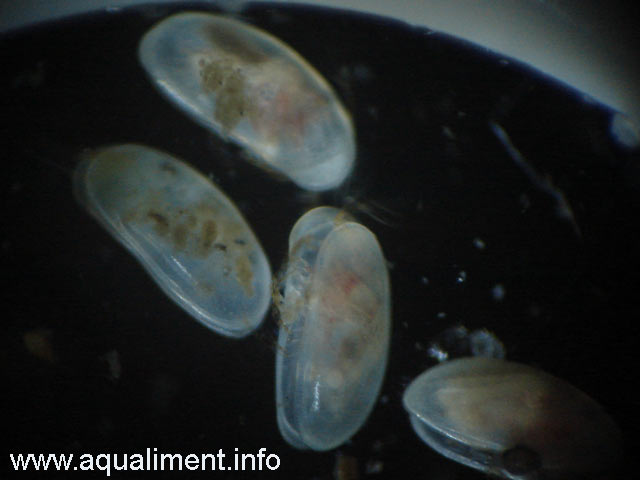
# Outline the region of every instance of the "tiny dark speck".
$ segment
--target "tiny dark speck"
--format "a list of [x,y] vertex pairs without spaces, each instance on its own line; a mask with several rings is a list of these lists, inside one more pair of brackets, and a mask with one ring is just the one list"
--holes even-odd
[[161,224],[168,226],[168,222],[167,218],[163,215],[159,213],[151,211],[149,212],[148,213],[148,217]]
[[149,211],[146,216],[153,221],[155,230],[159,235],[166,235],[170,227],[167,217],[157,212]]
[[234,243],[238,245],[246,245],[246,241],[243,239],[234,239]]
[[161,170],[169,173],[173,175],[176,175],[177,173],[177,169],[172,165],[166,162],[160,166],[160,168]]

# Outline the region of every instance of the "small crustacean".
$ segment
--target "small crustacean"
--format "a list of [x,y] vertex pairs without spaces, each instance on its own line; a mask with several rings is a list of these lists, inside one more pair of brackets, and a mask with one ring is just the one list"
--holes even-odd
[[573,478],[599,472],[615,465],[621,450],[620,432],[614,422],[593,399],[564,381],[528,366],[493,358],[473,357],[449,361],[428,370],[416,378],[406,390],[403,400],[414,430],[431,447],[444,456],[474,468],[509,479],[518,480]]
[[289,240],[289,258],[283,282],[284,296],[279,306],[282,323],[279,336],[276,366],[276,396],[278,424],[284,439],[294,447],[327,450],[337,447],[354,435],[367,418],[376,401],[385,372],[390,334],[390,295],[388,274],[382,251],[375,236],[365,227],[353,221],[335,208],[319,207],[308,212],[300,218],[293,228]]
[[139,46],[139,58],[153,83],[167,98],[194,120],[215,133],[242,146],[259,165],[284,175],[303,188],[314,191],[331,189],[342,183],[351,171],[355,157],[355,135],[350,117],[327,81],[294,50],[268,33],[250,25],[224,16],[198,12],[183,12],[163,20],[146,34]]
[[77,166],[74,176],[74,188],[77,200],[123,245],[134,255],[168,296],[201,323],[217,332],[230,337],[246,336],[260,325],[270,304],[271,294],[271,270],[267,259],[258,240],[238,209],[228,197],[206,177],[187,164],[166,153],[141,145],[125,144],[102,148],[88,154]]

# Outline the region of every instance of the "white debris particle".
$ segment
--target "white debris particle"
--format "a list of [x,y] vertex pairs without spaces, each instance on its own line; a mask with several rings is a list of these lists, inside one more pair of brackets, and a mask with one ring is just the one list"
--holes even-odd
[[111,350],[105,354],[101,357],[107,364],[109,371],[109,376],[112,381],[116,381],[120,379],[122,371],[122,367],[119,354],[116,350]]
[[472,355],[476,356],[503,359],[505,358],[505,347],[494,334],[485,329],[478,329],[480,330],[475,330],[470,333],[468,338]]
[[497,284],[491,288],[491,294],[492,296],[495,301],[500,302],[504,299],[505,295],[505,289],[503,285],[501,284]]
[[427,351],[427,355],[432,358],[439,362],[443,362],[449,358],[449,354],[438,345],[436,344],[431,344]]
[[486,247],[486,243],[480,238],[478,237],[473,239],[473,244],[477,249],[482,250]]
[[556,186],[548,175],[543,175],[536,171],[534,167],[530,164],[521,152],[515,147],[506,131],[501,126],[494,122],[490,122],[490,126],[494,134],[502,144],[508,154],[514,162],[529,179],[535,187],[553,198],[556,203],[556,212],[557,216],[567,221],[572,227],[577,236],[581,238],[581,232],[577,223],[572,209],[563,191]]
[[612,117],[610,126],[611,134],[620,145],[626,148],[633,149],[640,146],[640,125],[629,117],[617,111]]
[[455,135],[451,129],[451,128],[447,126],[443,126],[442,128],[442,132],[444,136],[451,140],[455,140]]
[[356,79],[362,82],[369,81],[374,78],[374,74],[368,66],[364,64],[356,64],[353,68],[353,74]]
[[383,462],[379,460],[370,460],[366,463],[365,470],[365,474],[369,475],[372,474],[380,474],[383,470]]

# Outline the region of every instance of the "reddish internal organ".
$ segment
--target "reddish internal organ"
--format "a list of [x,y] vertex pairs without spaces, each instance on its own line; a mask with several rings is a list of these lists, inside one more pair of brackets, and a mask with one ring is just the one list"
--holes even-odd
[[257,164],[288,177],[300,187],[314,191],[328,190],[339,186],[352,171],[356,153],[355,133],[350,116],[329,83],[304,59],[290,47],[268,33],[250,25],[224,16],[197,12],[184,12],[166,18],[146,33],[139,46],[139,57],[152,82],[166,98],[192,119],[216,134],[241,146]]
[[259,327],[267,312],[271,298],[271,270],[265,254],[258,240],[234,203],[209,179],[188,164],[166,153],[143,145],[124,144],[104,147],[88,153],[78,165],[74,174],[74,191],[79,202],[94,217],[126,248],[134,255],[159,286],[170,298],[198,321],[218,333],[231,337],[244,337]]
[[[390,330],[390,296],[388,275],[383,255],[375,236],[362,225],[346,219],[338,210],[321,206],[305,214],[294,226],[290,240],[289,272],[293,273],[309,267],[310,275],[303,291],[292,295],[294,303],[289,304],[285,295],[282,312],[288,323],[280,330],[276,375],[278,422],[284,438],[295,447],[322,450],[334,448],[350,438],[363,424],[376,401],[386,367]],[[307,300],[301,304],[294,301],[300,298]],[[285,291],[289,285],[285,274]]]
[[[598,404],[584,393],[560,379],[526,365],[493,358],[469,357],[445,362],[428,370],[415,379],[405,392],[403,402],[415,431],[422,440],[439,453],[465,465],[513,480],[524,480],[532,478],[588,478],[613,466],[619,458],[621,442],[620,431],[613,421]],[[522,464],[510,462],[512,452],[524,453],[531,471],[521,471]]]

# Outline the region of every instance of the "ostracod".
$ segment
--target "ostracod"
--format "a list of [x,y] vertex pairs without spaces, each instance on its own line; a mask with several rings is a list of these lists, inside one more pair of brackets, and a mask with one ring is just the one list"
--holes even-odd
[[415,379],[406,390],[403,401],[414,429],[424,442],[444,456],[474,468],[509,479],[556,478],[566,479],[598,472],[614,465],[621,449],[619,430],[613,421],[593,399],[564,381],[528,366],[499,359],[482,357],[468,357],[443,363],[426,371]]
[[390,288],[387,269],[381,248],[375,236],[365,227],[353,221],[335,208],[319,207],[303,215],[294,226],[289,236],[289,258],[281,286],[282,296],[279,306],[282,323],[279,334],[276,364],[276,396],[278,425],[284,438],[294,447],[327,450],[337,447],[353,436],[366,420],[376,401],[383,379],[387,361],[390,333]]
[[246,336],[260,324],[270,304],[271,292],[271,271],[262,247],[239,211],[229,198],[207,178],[187,164],[165,153],[141,145],[125,144],[99,149],[87,155],[78,165],[74,174],[74,191],[79,202],[123,245],[133,254],[167,295],[196,319],[216,332],[232,337]]
[[331,189],[342,183],[352,169],[355,155],[355,135],[350,117],[327,81],[295,51],[271,35],[255,27],[223,16],[206,13],[187,12],[171,16],[159,23],[144,36],[139,47],[139,59],[155,86],[174,104],[199,124],[245,148],[258,163],[289,178],[302,188],[317,191]]

